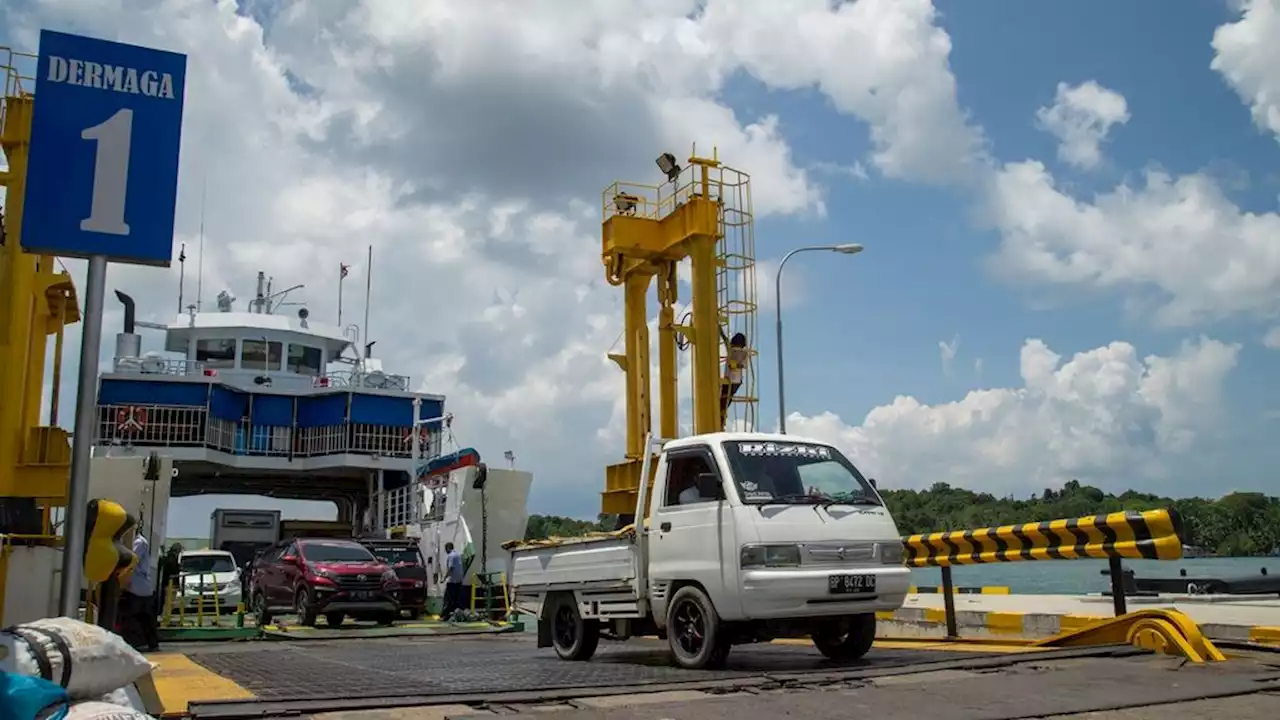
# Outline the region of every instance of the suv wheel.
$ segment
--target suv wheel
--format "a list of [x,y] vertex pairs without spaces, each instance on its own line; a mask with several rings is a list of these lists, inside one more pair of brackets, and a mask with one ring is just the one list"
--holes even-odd
[[263,593],[259,591],[253,595],[252,604],[253,610],[256,617],[257,626],[261,628],[272,624],[272,615],[267,604]]
[[316,626],[318,614],[312,601],[311,593],[308,588],[303,587],[298,590],[295,600],[295,611],[299,623],[305,626],[312,627]]

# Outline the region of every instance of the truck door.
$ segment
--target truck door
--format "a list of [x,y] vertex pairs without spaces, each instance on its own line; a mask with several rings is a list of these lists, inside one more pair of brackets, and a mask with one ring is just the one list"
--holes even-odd
[[[665,613],[667,590],[673,581],[695,581],[703,586],[718,609],[729,615],[736,615],[740,609],[724,606],[738,595],[726,591],[726,579],[736,577],[737,553],[732,520],[732,510],[726,502],[716,463],[710,449],[705,446],[682,448],[668,452],[665,458],[665,477],[658,477],[660,491],[652,506],[655,510],[651,515],[649,552],[654,608],[657,613]],[[713,496],[703,496],[698,489],[698,476],[709,474],[717,479]]]

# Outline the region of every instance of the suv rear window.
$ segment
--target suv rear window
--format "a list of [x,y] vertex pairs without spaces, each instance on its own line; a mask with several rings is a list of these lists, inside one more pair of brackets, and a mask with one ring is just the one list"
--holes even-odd
[[375,559],[369,550],[357,544],[339,543],[307,542],[300,545],[301,554],[306,560],[314,562],[369,562]]

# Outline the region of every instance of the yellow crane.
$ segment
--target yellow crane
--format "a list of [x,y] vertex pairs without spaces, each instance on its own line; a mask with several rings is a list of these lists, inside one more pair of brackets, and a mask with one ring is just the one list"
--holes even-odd
[[[0,47],[0,68],[5,76],[0,108],[0,144],[8,163],[8,170],[0,173],[0,184],[7,189],[0,231],[0,500],[18,499],[25,504],[33,502],[43,515],[43,534],[50,534],[50,510],[65,506],[71,454],[69,433],[56,426],[65,327],[81,320],[76,288],[68,272],[58,269],[55,256],[31,254],[21,250],[22,209],[34,96],[32,78],[20,72],[19,63],[35,66],[35,56]],[[47,422],[42,421],[42,398],[49,336],[54,336],[53,373]]]
[[[679,436],[678,351],[692,348],[692,431],[696,434],[718,432],[728,427],[754,430],[757,406],[755,390],[756,326],[754,231],[749,175],[721,164],[715,151],[710,158],[697,156],[696,147],[683,168],[670,152],[657,157],[657,164],[667,181],[657,185],[615,181],[603,192],[602,259],[608,283],[624,288],[624,353],[608,355],[624,371],[626,390],[626,437],[624,461],[607,467],[601,512],[631,519],[640,485],[646,435],[652,431],[650,390],[651,366],[648,314],[650,285],[657,284],[659,436],[670,439]],[[690,310],[676,322],[679,281],[677,267],[688,259],[692,290]]]
[[[21,250],[22,210],[34,98],[34,79],[20,71],[19,63],[35,66],[35,56],[0,47],[0,70],[4,82],[0,99],[0,146],[9,167],[0,173],[0,184],[6,191],[0,223],[0,504],[6,505],[0,534],[0,617],[4,612],[10,559],[15,552],[35,553],[52,565],[51,555],[61,543],[52,526],[52,510],[66,505],[71,453],[70,435],[56,425],[65,327],[81,320],[77,292],[68,272],[57,269],[57,259],[49,255],[34,255]],[[49,335],[55,338],[52,362],[53,372],[47,423],[41,417]]]

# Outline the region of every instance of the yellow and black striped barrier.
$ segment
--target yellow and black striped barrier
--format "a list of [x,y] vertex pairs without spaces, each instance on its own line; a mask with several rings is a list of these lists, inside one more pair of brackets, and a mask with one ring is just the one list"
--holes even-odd
[[967,530],[918,534],[903,538],[906,565],[913,567],[940,567],[948,636],[957,637],[954,596],[957,592],[952,579],[952,566],[1025,561],[1062,560],[1091,558],[1108,560],[1114,609],[1117,616],[1126,614],[1122,559],[1174,560],[1182,558],[1183,528],[1179,517],[1174,510],[1159,509],[1139,512],[1121,512],[1085,517]]
[[1081,558],[1174,560],[1182,558],[1181,523],[1175,511],[1162,509],[1138,512],[1120,512],[1103,515],[967,530],[914,535],[904,538],[906,564],[913,567],[947,566],[1022,561],[1077,559]]

